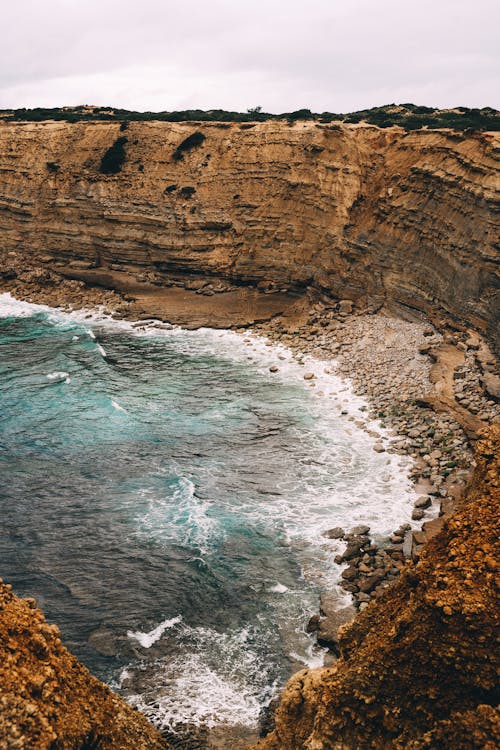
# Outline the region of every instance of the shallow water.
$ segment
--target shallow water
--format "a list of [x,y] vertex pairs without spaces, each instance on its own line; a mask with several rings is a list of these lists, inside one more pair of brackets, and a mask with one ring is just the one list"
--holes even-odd
[[[364,402],[314,359],[299,365],[290,352],[253,337],[211,330],[187,331],[154,324],[133,325],[83,313],[67,315],[0,295],[0,449],[2,529],[0,573],[22,595],[34,595],[49,619],[59,624],[66,644],[97,675],[112,684],[164,729],[182,723],[216,726],[223,723],[255,728],[263,708],[296,668],[321,665],[323,653],[304,632],[309,616],[317,611],[319,592],[333,587],[339,571],[333,562],[339,544],[321,536],[326,528],[368,523],[376,533],[389,532],[410,516],[413,496],[403,457],[373,452],[373,440],[348,418],[364,419]],[[304,371],[316,372],[315,387],[303,378]]]

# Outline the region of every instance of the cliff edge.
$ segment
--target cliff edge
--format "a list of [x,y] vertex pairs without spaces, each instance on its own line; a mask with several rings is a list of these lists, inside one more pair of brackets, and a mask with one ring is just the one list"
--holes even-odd
[[299,672],[289,682],[277,711],[275,731],[258,745],[259,750],[352,750],[362,748],[419,750],[441,748],[491,750],[500,746],[500,714],[498,710],[498,676],[500,668],[498,645],[500,615],[498,609],[499,505],[500,426],[495,426],[477,442],[476,455],[477,467],[468,493],[460,509],[446,522],[443,530],[426,545],[418,564],[409,566],[399,580],[385,595],[359,614],[353,623],[341,630],[340,644],[341,658],[331,667]]
[[13,594],[10,586],[0,583],[0,749],[5,750],[118,750],[167,750],[169,745],[141,714],[134,710],[106,686],[93,677],[62,644],[58,627],[48,624],[33,599],[20,599]]

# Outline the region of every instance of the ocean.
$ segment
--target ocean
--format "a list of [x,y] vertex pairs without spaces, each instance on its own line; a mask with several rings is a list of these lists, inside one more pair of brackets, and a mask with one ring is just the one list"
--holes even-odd
[[391,435],[366,416],[366,403],[332,372],[330,363],[296,355],[255,335],[205,329],[189,331],[152,321],[118,322],[98,311],[70,313],[21,302],[6,294],[0,296],[0,503],[1,513],[0,574],[20,596],[34,596],[49,620],[60,626],[64,642],[94,674],[111,685],[162,729],[174,730],[180,726],[235,727],[254,732],[267,706],[295,670],[322,665],[325,653],[306,632],[307,621],[317,612],[320,592],[337,591],[340,608],[350,601],[337,585],[340,570],[333,559],[344,547],[322,535],[330,527],[369,524],[375,538],[385,536],[410,517],[415,494],[407,475],[410,460],[395,453],[377,453],[367,429],[376,430],[387,445]]

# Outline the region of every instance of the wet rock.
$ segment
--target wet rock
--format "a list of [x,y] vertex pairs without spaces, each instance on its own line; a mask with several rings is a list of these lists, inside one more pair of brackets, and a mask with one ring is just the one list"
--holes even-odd
[[346,580],[350,582],[354,581],[358,576],[358,572],[356,568],[352,566],[350,566],[346,568],[346,569],[342,571],[341,576],[344,580]]
[[442,530],[444,523],[444,519],[441,517],[439,517],[427,522],[423,524],[422,530],[425,534],[426,542]]
[[307,624],[306,628],[306,632],[308,633],[312,633],[316,632],[319,628],[320,624],[320,616],[319,614],[316,614],[312,615]]
[[367,535],[370,531],[370,527],[366,525],[360,525],[351,529],[350,534],[354,535],[359,536]]
[[359,556],[361,550],[363,546],[363,542],[350,542],[347,547],[343,554],[340,556],[342,561],[348,561],[355,557]]
[[345,534],[344,528],[340,527],[335,527],[328,530],[322,533],[322,535],[327,538],[332,539],[343,539]]
[[[412,532],[409,528],[405,533],[403,544],[403,554],[405,558],[411,558],[412,550]],[[396,572],[398,572],[397,570],[396,568]]]
[[431,498],[427,496],[421,496],[415,501],[414,506],[417,509],[425,509],[430,507],[432,503]]
[[375,571],[370,575],[361,579],[358,584],[359,591],[363,593],[368,593],[372,591],[376,586],[384,580],[385,576],[385,571]]
[[350,605],[346,607],[339,609],[337,596],[332,594],[322,594],[320,598],[320,612],[322,616],[317,635],[317,641],[321,645],[331,649],[338,654],[338,631],[341,626],[353,620],[356,614],[355,608]]

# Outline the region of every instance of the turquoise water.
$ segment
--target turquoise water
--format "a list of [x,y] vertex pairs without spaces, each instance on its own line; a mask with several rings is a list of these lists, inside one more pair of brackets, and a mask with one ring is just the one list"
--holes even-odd
[[[379,534],[393,529],[411,514],[412,494],[403,458],[373,452],[373,439],[352,423],[364,417],[363,402],[351,394],[349,387],[312,360],[301,366],[285,348],[269,347],[256,337],[206,330],[191,332],[150,323],[135,325],[83,314],[68,315],[0,296],[0,454],[2,527],[0,573],[20,595],[35,596],[48,618],[60,626],[65,643],[95,674],[111,683],[163,728],[182,723],[256,725],[262,708],[296,668],[321,665],[323,653],[304,632],[309,616],[317,611],[319,592],[333,587],[339,572],[332,559],[340,548],[321,535],[328,527],[368,522]],[[315,388],[303,378],[304,370],[316,371]],[[277,364],[280,372],[272,374],[268,367]]]

